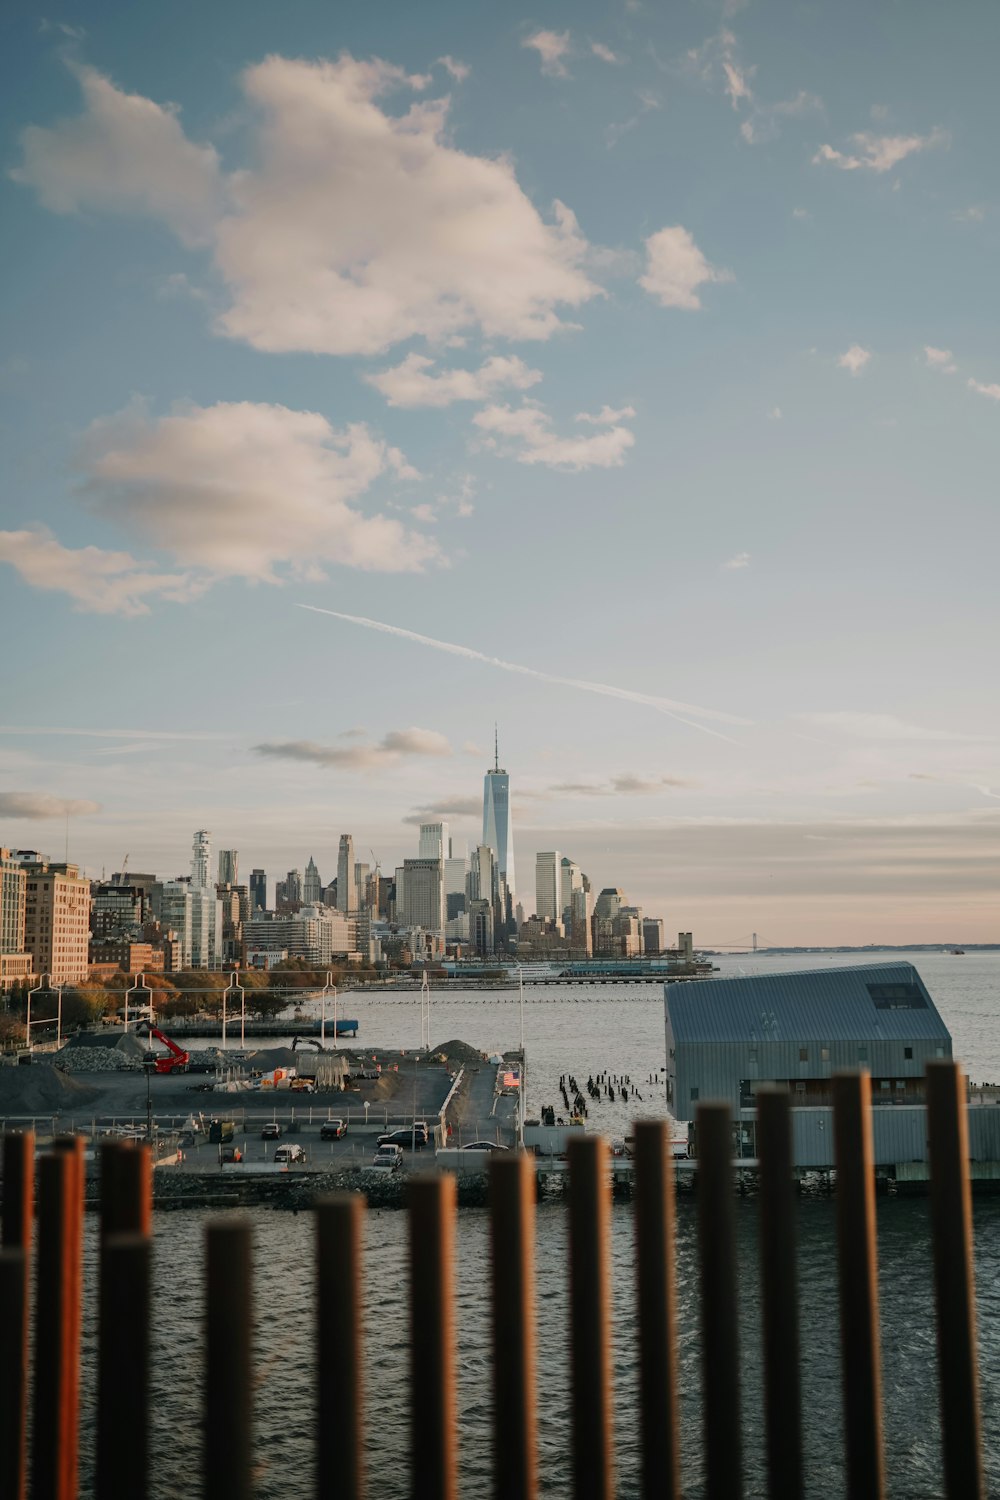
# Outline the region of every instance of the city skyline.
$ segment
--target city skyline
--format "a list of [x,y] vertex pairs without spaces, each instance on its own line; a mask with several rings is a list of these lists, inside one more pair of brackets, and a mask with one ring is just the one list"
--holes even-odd
[[542,18],[439,1],[414,13],[299,5],[276,14],[180,2],[158,15],[84,1],[70,22],[16,14],[7,28],[0,107],[8,275],[0,299],[0,414],[7,462],[0,504],[0,724],[0,842],[64,855],[94,873],[132,858],[165,871],[186,869],[194,828],[270,872],[334,862],[315,830],[353,828],[360,858],[400,863],[420,822],[446,822],[471,851],[482,834],[481,778],[499,719],[522,885],[538,851],[567,850],[590,876],[708,943],[758,932],[780,944],[996,938],[1000,713],[990,689],[997,632],[995,458],[999,389],[993,286],[1000,207],[991,184],[999,14],[977,7],[959,29],[942,9],[877,3],[791,13],[762,1],[677,8],[555,0]]

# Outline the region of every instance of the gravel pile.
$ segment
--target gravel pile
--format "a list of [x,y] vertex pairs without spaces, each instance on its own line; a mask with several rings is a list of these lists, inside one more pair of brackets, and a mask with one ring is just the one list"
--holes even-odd
[[25,1066],[0,1066],[0,1114],[10,1116],[40,1113],[61,1113],[72,1110],[88,1102],[97,1096],[94,1090],[65,1075],[51,1064],[38,1062]]
[[58,1067],[72,1074],[93,1074],[120,1071],[143,1072],[141,1060],[114,1049],[96,1048],[83,1048],[79,1049],[63,1048],[58,1055]]

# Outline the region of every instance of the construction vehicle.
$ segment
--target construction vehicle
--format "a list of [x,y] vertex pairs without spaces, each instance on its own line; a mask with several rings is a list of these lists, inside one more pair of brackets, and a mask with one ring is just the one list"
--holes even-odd
[[155,1039],[168,1049],[168,1056],[158,1056],[148,1051],[143,1061],[144,1065],[159,1074],[170,1074],[188,1071],[190,1063],[190,1053],[179,1046],[152,1024],[148,1023],[137,1029],[137,1034]]
[[208,1137],[210,1143],[219,1144],[233,1141],[235,1134],[235,1121],[215,1119],[210,1122]]
[[309,1037],[303,1037],[297,1035],[293,1037],[292,1046],[293,1052],[300,1047],[313,1047],[318,1052],[322,1052],[325,1050],[319,1040]]

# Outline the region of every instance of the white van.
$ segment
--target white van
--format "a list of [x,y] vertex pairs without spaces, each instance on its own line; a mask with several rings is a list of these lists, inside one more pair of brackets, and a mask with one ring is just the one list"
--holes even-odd
[[279,1146],[275,1151],[274,1160],[275,1164],[289,1164],[297,1162],[304,1162],[306,1158],[304,1149],[301,1145],[293,1143]]

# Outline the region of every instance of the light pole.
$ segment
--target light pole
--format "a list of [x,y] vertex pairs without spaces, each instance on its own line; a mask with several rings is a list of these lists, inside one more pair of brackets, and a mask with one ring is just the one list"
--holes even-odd
[[334,1045],[336,1049],[338,1032],[337,1026],[338,1010],[338,987],[332,983],[332,972],[327,971],[326,980],[321,995],[321,1047],[325,1050],[326,1004],[328,994],[332,993],[333,998],[334,1016],[333,1026],[334,1032]]
[[431,996],[428,976],[426,970],[422,976],[421,993],[421,1047],[430,1053],[430,1018]]
[[230,994],[235,998],[238,992],[240,1000],[241,1032],[241,1047],[245,1046],[245,988],[237,982],[238,978],[237,971],[233,970],[230,976],[230,982],[223,994],[223,1047],[225,1046],[226,1030],[226,996]]
[[147,992],[147,988],[144,983],[144,973],[140,973],[135,976],[135,981],[125,992],[124,1023],[125,1030],[127,1033],[129,1022],[129,999],[130,995]]
[[[49,994],[53,993],[49,974],[42,974],[39,985],[28,991],[25,1028],[29,1054],[33,1049],[31,1030],[32,1026],[50,1024],[53,1018],[49,1017],[31,1021],[31,1004],[32,996],[43,993]],[[57,1047],[61,1045],[61,1021],[62,985],[56,989],[57,1001]]]

